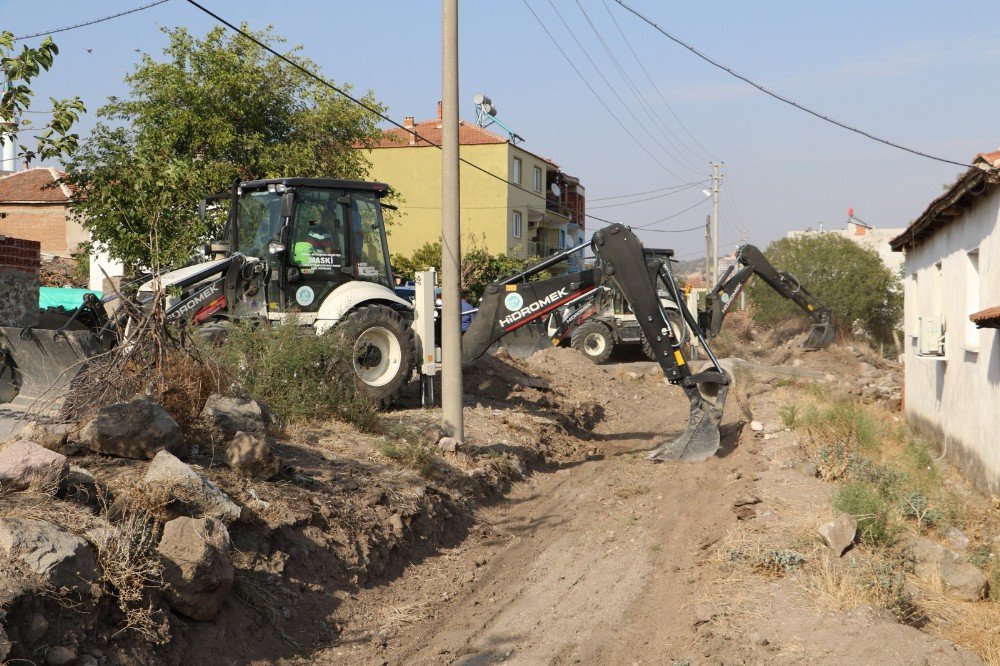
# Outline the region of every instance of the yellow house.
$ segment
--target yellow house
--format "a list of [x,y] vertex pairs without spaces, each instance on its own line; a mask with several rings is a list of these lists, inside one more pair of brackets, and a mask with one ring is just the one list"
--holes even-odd
[[[460,154],[463,159],[505,180],[500,180],[468,164],[461,163],[461,221],[463,244],[468,245],[472,236],[493,254],[504,252],[513,257],[548,256],[583,241],[585,225],[585,191],[578,179],[561,172],[557,164],[516,146],[505,138],[474,124],[461,122],[459,132]],[[407,255],[428,242],[441,241],[441,152],[434,144],[442,142],[440,103],[436,119],[415,123],[412,116],[404,119],[404,126],[416,132],[423,139],[418,139],[408,131],[396,128],[385,131],[381,140],[365,152],[371,163],[370,178],[390,185],[402,197],[396,222],[390,229],[389,244],[391,254]],[[571,264],[578,267],[578,256]]]

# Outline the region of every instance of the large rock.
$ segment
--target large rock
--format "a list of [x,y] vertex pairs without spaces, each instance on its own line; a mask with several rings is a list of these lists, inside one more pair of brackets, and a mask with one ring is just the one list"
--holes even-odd
[[19,563],[29,571],[38,574],[58,589],[64,587],[83,592],[91,590],[91,586],[98,578],[97,558],[86,540],[60,527],[42,520],[26,518],[1,518],[0,523],[0,556]]
[[842,514],[832,521],[826,523],[818,528],[818,532],[825,543],[836,556],[840,557],[853,544],[857,529],[857,521],[853,516]]
[[16,441],[0,451],[0,490],[24,490],[29,489],[53,492],[58,489],[68,472],[68,462],[65,456],[28,441]]
[[224,396],[215,392],[209,396],[201,415],[222,441],[228,442],[240,431],[260,436],[271,435],[278,435],[284,430],[284,425],[280,418],[268,408],[255,400]]
[[978,568],[962,560],[959,554],[926,538],[915,536],[907,540],[903,545],[902,552],[908,566],[915,575],[929,582],[942,585],[948,593],[960,599],[974,601],[981,599],[986,595],[988,588],[988,579]]
[[179,425],[164,409],[149,398],[143,397],[132,401],[101,408],[96,417],[85,426],[80,434],[79,441],[94,452],[132,459],[151,459],[159,452],[164,450],[181,457],[187,456],[187,449]]
[[17,438],[35,443],[49,450],[69,456],[79,454],[79,448],[74,444],[68,442],[68,436],[74,424],[45,424],[37,422],[31,422],[17,432]]
[[194,469],[166,451],[159,451],[149,465],[144,480],[144,485],[148,492],[165,492],[171,500],[178,501],[200,515],[219,519],[227,525],[233,523],[240,517],[241,509],[222,490]]
[[230,539],[226,527],[219,521],[212,518],[195,519],[183,517],[166,522],[162,538],[157,548],[162,560],[166,599],[175,611],[192,619],[202,621],[211,620],[228,596],[234,580],[234,569],[229,555]]
[[257,479],[266,480],[276,475],[280,469],[281,459],[275,454],[273,446],[266,436],[260,436],[245,432],[239,430],[226,447],[227,464],[240,475]]

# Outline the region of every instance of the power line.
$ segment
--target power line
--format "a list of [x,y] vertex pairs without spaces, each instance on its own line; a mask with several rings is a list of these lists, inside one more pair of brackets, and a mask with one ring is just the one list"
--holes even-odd
[[[702,155],[697,156],[710,162],[714,161],[709,152],[697,139],[686,126],[670,104],[632,46],[610,8],[606,0],[601,4],[603,4],[623,41],[624,41],[639,66],[660,98],[663,103],[680,126],[691,139],[702,151]],[[695,151],[685,144],[682,144],[694,155],[696,155]]]
[[653,112],[652,106],[641,91],[635,84],[612,50],[592,19],[580,2],[580,0],[576,0],[576,4],[604,50],[635,97],[645,113],[655,127],[659,128],[660,133],[667,142],[677,153],[676,161],[696,173],[703,173],[703,171],[691,163],[684,154],[682,148],[675,143],[676,136],[672,140],[673,132],[666,132],[667,128],[665,123]]
[[597,198],[591,198],[587,200],[591,202],[611,200],[656,193],[684,188],[684,187],[697,184],[705,184],[708,180],[703,180],[699,181],[694,181],[684,184],[635,193],[612,196]]
[[[440,145],[421,135],[414,129],[406,127],[383,113],[375,107],[350,94],[304,66],[282,54],[239,27],[208,9],[195,0],[185,0],[191,5],[233,31],[322,85],[334,91],[360,107],[394,126],[440,150]],[[493,178],[512,186],[519,185],[474,163],[460,157],[461,162]],[[586,213],[586,217],[611,225],[613,221]],[[524,190],[524,192],[547,202],[547,198],[543,195]]]
[[[688,169],[696,173],[701,173],[698,169],[686,164],[660,141],[638,117],[627,104],[591,56],[589,52],[562,15],[553,0],[546,0],[562,24],[585,57],[614,96],[621,106],[649,138],[662,151],[680,166]],[[671,172],[680,180],[684,179]]]
[[672,41],[685,48],[701,59],[750,85],[758,90],[771,97],[819,119],[877,142],[921,157],[945,163],[968,168],[973,165],[932,155],[876,136],[870,133],[837,120],[813,110],[775,92],[726,66],[706,55],[693,46],[673,35],[639,12],[631,7],[621,0],[614,1]]
[[[708,202],[711,199],[705,198],[684,209],[670,215],[645,224],[631,227],[634,228],[632,229],[654,231],[665,231],[663,230],[651,230],[647,227],[681,216],[680,215]],[[704,228],[704,225],[700,225],[696,228]]]
[[681,181],[685,180],[666,166],[629,130],[593,87],[565,51],[556,40],[545,24],[526,0],[521,0],[542,28],[551,41],[577,75],[598,101],[626,133],[648,156],[668,173]]
[[641,199],[613,204],[608,204],[589,207],[592,209],[598,209],[625,206],[657,199],[663,198],[677,194],[692,188],[700,186],[703,183],[693,183],[669,192],[663,193],[653,196]]
[[692,231],[697,230],[703,230],[706,226],[703,224],[699,224],[695,226],[683,229],[671,230],[643,229],[643,231],[651,233],[680,233]]
[[97,24],[127,15],[138,12],[169,2],[169,0],[158,0],[126,11],[77,24],[45,31],[29,35],[15,37],[14,41],[19,41],[68,31]]

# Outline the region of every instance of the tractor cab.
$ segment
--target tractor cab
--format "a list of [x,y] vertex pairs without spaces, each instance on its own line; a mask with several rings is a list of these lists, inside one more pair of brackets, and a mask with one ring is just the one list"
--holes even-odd
[[230,218],[230,246],[242,255],[259,259],[266,265],[266,297],[268,313],[317,313],[327,297],[339,287],[349,282],[359,281],[370,282],[391,290],[393,284],[382,211],[381,198],[388,193],[388,186],[382,183],[312,178],[281,178],[247,182],[240,185],[234,194],[235,219]]

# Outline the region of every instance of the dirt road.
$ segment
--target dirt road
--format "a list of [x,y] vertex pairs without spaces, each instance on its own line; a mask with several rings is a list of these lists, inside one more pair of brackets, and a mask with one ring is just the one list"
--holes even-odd
[[[761,497],[778,496],[795,481],[772,471],[759,439],[745,427],[739,405],[731,397],[719,455],[701,464],[654,464],[643,460],[657,433],[677,436],[686,416],[686,402],[678,390],[660,385],[653,391],[623,391],[628,407],[594,428],[594,439],[603,454],[596,459],[571,461],[552,471],[533,475],[505,499],[476,513],[476,525],[461,545],[409,567],[404,575],[387,584],[360,591],[340,609],[345,630],[336,645],[311,656],[315,663],[412,664],[577,664],[806,663],[980,663],[973,655],[865,607],[850,615],[820,610],[797,585],[784,580],[742,581],[730,590],[721,590],[716,547],[743,520],[756,520]],[[740,612],[717,601],[728,596],[752,603]],[[799,501],[817,500],[799,492]]]
[[[507,660],[524,663],[599,663],[683,659],[691,650],[691,618],[682,608],[697,601],[701,580],[697,569],[702,546],[736,520],[730,503],[719,499],[744,489],[746,482],[725,480],[741,462],[733,458],[715,458],[706,465],[654,465],[642,459],[653,433],[674,433],[686,414],[683,401],[672,401],[659,409],[635,411],[634,432],[596,432],[603,458],[567,465],[552,473],[536,475],[499,505],[480,511],[478,537],[453,551],[414,568],[386,590],[369,590],[359,601],[384,606],[371,612],[375,624],[386,621],[395,610],[406,624],[399,632],[376,643],[382,657],[392,663],[486,664]],[[338,648],[329,657],[361,656],[356,652]],[[731,449],[738,431],[729,427],[726,444]],[[357,626],[358,637],[379,628]]]

